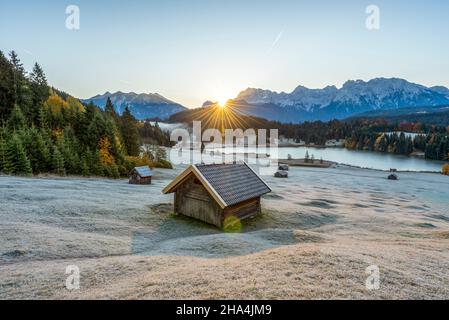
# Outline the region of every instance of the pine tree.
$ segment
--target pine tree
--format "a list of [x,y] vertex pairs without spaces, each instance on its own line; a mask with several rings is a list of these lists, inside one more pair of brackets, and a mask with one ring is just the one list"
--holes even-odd
[[50,92],[45,74],[43,70],[38,63],[35,63],[32,73],[30,75],[30,81],[32,93],[32,98],[33,108],[30,109],[27,115],[28,119],[33,122],[37,120],[38,114],[40,108],[48,98],[50,96]]
[[98,146],[98,144],[101,138],[106,135],[106,123],[104,118],[103,115],[98,112],[93,116],[93,118],[89,125],[86,134],[85,132],[85,136],[87,139],[86,144],[93,150],[95,150]]
[[4,171],[8,173],[19,174],[23,174],[27,175],[32,174],[32,170],[31,165],[26,153],[19,135],[16,133],[11,136],[11,137],[7,145],[6,162],[4,166]]
[[140,144],[139,139],[138,126],[137,121],[131,113],[128,107],[126,107],[121,118],[121,129],[124,142],[128,155],[133,156],[140,156]]
[[8,127],[9,130],[13,131],[17,131],[22,129],[26,127],[26,120],[20,107],[16,105],[12,110],[10,117],[7,123]]
[[62,155],[57,146],[54,146],[53,154],[52,159],[53,169],[55,173],[61,176],[64,176],[66,172],[65,171],[64,163],[64,159]]
[[16,52],[12,50],[9,54],[10,58],[10,62],[13,69],[13,77],[14,99],[14,103],[21,107],[25,114],[32,108],[32,93],[27,79],[25,70]]
[[90,170],[85,157],[83,157],[81,161],[81,174],[84,176],[89,176],[90,174]]
[[19,102],[19,96],[21,89],[23,83],[25,78],[24,76],[25,72],[23,66],[18,57],[18,56],[15,51],[11,51],[9,55],[10,57],[10,62],[13,68],[13,72],[14,94],[14,104],[18,104]]
[[91,173],[94,175],[99,176],[104,175],[104,168],[105,167],[101,166],[101,162],[100,155],[98,150],[94,151],[96,152],[91,153],[91,161],[90,159],[91,167]]
[[4,167],[6,163],[6,157],[7,147],[6,142],[3,136],[3,132],[0,128],[0,172],[5,172],[4,169]]
[[105,109],[105,113],[113,119],[113,120],[117,122],[119,119],[119,117],[115,110],[115,109],[110,98],[111,97],[108,97],[106,102]]
[[5,56],[1,50],[0,53],[0,113],[0,122],[5,122],[8,118],[13,108],[15,103],[14,78],[14,71],[13,67],[10,62]]
[[39,109],[38,118],[38,125],[43,129],[48,129],[49,127],[48,118],[48,114],[47,110],[45,106],[41,106]]
[[49,171],[51,164],[51,158],[50,147],[45,139],[44,140],[43,134],[39,129],[32,128],[30,132],[31,138],[31,144],[27,147],[30,161],[34,173],[41,173]]

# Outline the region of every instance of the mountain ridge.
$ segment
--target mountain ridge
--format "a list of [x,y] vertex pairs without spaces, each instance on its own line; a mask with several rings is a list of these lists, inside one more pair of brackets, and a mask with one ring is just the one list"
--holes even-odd
[[342,119],[360,113],[376,110],[388,110],[408,107],[441,106],[449,104],[449,89],[442,86],[427,87],[398,78],[375,78],[368,81],[358,80],[347,80],[340,89],[335,86],[329,86],[319,89],[312,89],[299,85],[290,93],[253,88],[248,88],[240,92],[234,100],[234,104],[243,112],[247,114],[283,122],[300,122],[314,120],[321,120]]
[[128,106],[131,112],[137,119],[142,120],[150,118],[159,118],[164,120],[176,113],[187,109],[186,107],[163,96],[158,93],[145,93],[125,92],[119,91],[112,93],[108,91],[103,94],[99,94],[87,99],[80,99],[81,102],[86,103],[91,102],[104,110],[107,98],[110,98],[116,110],[119,114],[123,113],[124,109]]

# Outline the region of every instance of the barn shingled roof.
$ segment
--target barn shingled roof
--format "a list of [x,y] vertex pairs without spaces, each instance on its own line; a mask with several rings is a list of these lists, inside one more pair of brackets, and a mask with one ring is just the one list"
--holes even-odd
[[141,167],[136,167],[134,168],[141,177],[144,178],[153,176],[153,174],[149,167],[147,166],[143,166]]
[[270,192],[272,191],[263,180],[245,163],[237,163],[235,164],[217,164],[207,165],[199,164],[195,166],[212,187],[220,196],[228,206],[236,204],[246,200],[258,197]]

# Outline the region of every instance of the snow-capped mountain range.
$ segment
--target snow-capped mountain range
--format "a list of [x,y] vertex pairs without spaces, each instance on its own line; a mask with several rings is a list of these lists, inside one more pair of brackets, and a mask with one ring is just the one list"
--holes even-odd
[[[368,81],[358,80],[347,81],[342,87],[328,86],[322,89],[310,89],[300,85],[290,93],[251,88],[242,91],[233,101],[232,107],[237,111],[245,114],[283,122],[301,122],[306,121],[340,119],[371,111],[390,110],[404,108],[449,106],[449,89],[442,86],[428,87],[396,78],[377,78]],[[91,101],[103,109],[109,96],[118,113],[122,113],[127,105],[137,119],[159,118],[165,120],[174,114],[188,109],[182,105],[168,99],[157,93],[124,93],[119,91],[114,93],[107,92],[81,101],[86,104]],[[215,104],[211,101],[206,101],[202,107],[206,108]]]
[[181,111],[186,110],[186,107],[170,100],[157,93],[144,93],[138,94],[133,92],[129,93],[124,93],[119,91],[114,93],[107,92],[101,95],[97,95],[91,98],[80,100],[84,103],[92,102],[101,108],[104,108],[108,97],[110,98],[117,112],[121,114],[127,105],[131,112],[137,119],[141,120],[151,118],[155,118],[166,119],[171,116],[171,115]]
[[449,90],[445,87],[427,87],[401,79],[393,78],[389,79],[383,78],[378,78],[368,81],[357,80],[353,81],[348,81],[340,88],[333,86],[328,86],[322,89],[309,89],[300,85],[290,93],[283,92],[279,93],[268,90],[249,88],[241,92],[234,100],[236,108],[247,114],[284,122],[294,122],[312,120],[325,120],[345,118],[352,115],[373,110],[386,110],[410,107],[427,107],[449,105]]

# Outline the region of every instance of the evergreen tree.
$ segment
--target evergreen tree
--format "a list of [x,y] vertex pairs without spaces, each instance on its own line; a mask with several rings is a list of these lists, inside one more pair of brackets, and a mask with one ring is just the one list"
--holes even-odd
[[84,176],[89,176],[90,174],[90,170],[85,157],[83,157],[81,161],[81,174]]
[[66,172],[65,171],[64,163],[64,159],[62,155],[57,146],[54,146],[53,154],[52,157],[52,161],[53,169],[55,173],[61,176],[64,176]]
[[21,108],[16,105],[12,110],[10,117],[7,123],[8,127],[8,129],[12,131],[16,131],[24,129],[26,126],[26,120],[23,114]]
[[138,126],[137,121],[131,113],[128,107],[126,107],[121,118],[121,127],[122,135],[127,153],[128,155],[133,156],[140,156],[140,144],[139,139]]
[[64,163],[66,171],[66,173],[71,174],[76,174],[80,172],[81,168],[81,163],[80,156],[78,150],[78,142],[75,135],[74,130],[70,127],[66,127],[64,130],[62,139],[58,141],[57,145],[64,159]]
[[30,75],[30,81],[32,93],[32,97],[33,107],[29,110],[27,115],[28,119],[33,122],[37,120],[38,115],[40,108],[48,98],[50,95],[50,91],[48,86],[46,77],[43,70],[38,63],[35,63],[32,73]]
[[109,116],[115,121],[118,123],[119,117],[115,110],[115,109],[110,98],[111,97],[108,97],[106,102],[105,109],[105,113]]
[[28,175],[32,173],[31,165],[26,153],[19,135],[15,132],[11,137],[7,145],[6,160],[4,166],[4,171],[8,173],[19,174],[23,174]]
[[0,172],[4,172],[4,168],[6,163],[6,157],[7,147],[6,142],[3,136],[4,133],[2,132],[5,130],[0,129]]
[[23,66],[18,57],[18,56],[15,51],[11,51],[9,55],[10,55],[10,62],[13,68],[13,75],[14,97],[14,104],[18,104],[19,102],[19,96],[21,89],[23,83],[25,79],[25,74]]
[[15,102],[14,79],[14,70],[10,62],[4,55],[2,51],[0,51],[0,122],[4,122],[8,119],[11,112],[14,106]]
[[38,125],[43,129],[48,129],[49,127],[48,119],[49,119],[48,111],[46,107],[45,106],[41,106],[39,109],[38,118]]
[[30,131],[31,135],[31,143],[28,149],[29,158],[32,166],[33,172],[34,174],[48,172],[51,168],[51,156],[50,147],[46,140],[44,139],[43,134],[40,130],[34,128]]
[[32,106],[32,93],[28,82],[26,78],[26,74],[23,65],[20,60],[16,52],[12,50],[9,55],[10,57],[10,61],[13,71],[13,78],[14,100],[14,104],[18,105],[24,110],[29,110]]

